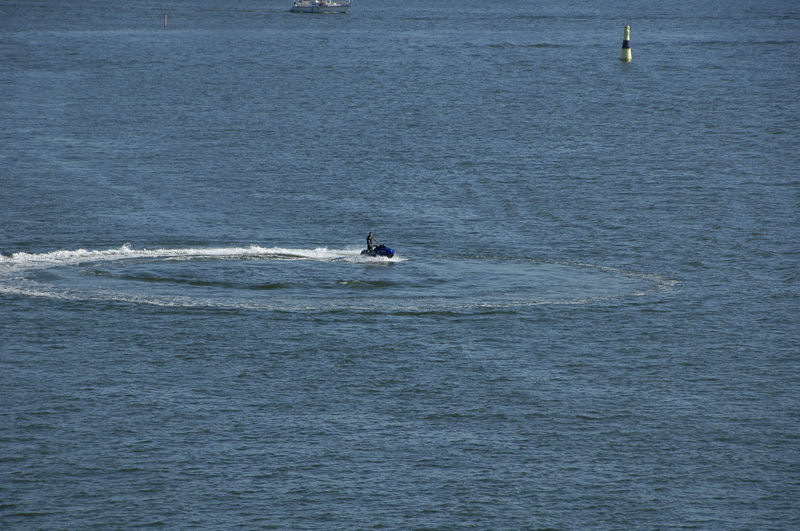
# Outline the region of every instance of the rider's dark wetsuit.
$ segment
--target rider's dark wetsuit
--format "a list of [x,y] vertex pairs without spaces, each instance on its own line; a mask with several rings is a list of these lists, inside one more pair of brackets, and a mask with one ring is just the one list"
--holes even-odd
[[368,251],[372,251],[373,249],[373,245],[375,244],[379,245],[381,243],[376,239],[374,238],[371,231],[367,237],[367,243]]

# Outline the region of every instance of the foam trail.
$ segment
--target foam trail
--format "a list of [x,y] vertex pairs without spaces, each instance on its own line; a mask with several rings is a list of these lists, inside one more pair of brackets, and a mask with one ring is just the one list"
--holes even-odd
[[199,258],[235,259],[250,258],[325,261],[348,259],[361,261],[360,250],[330,249],[323,247],[312,249],[297,249],[277,247],[266,248],[255,245],[247,247],[213,248],[143,249],[137,251],[126,244],[119,248],[103,250],[60,250],[47,253],[33,254],[22,252],[13,254],[9,257],[0,255],[0,269],[7,273],[21,270],[38,269],[75,265],[87,262],[108,262],[135,259],[166,260],[189,260]]

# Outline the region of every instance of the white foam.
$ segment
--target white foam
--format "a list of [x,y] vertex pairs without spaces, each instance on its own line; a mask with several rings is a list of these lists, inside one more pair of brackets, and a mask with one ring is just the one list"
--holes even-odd
[[[313,249],[298,249],[278,247],[267,248],[255,245],[246,247],[210,248],[142,249],[138,250],[127,244],[117,248],[102,250],[59,250],[47,253],[33,254],[22,252],[13,254],[9,257],[0,255],[0,271],[11,272],[32,269],[40,269],[73,265],[89,262],[105,262],[135,259],[168,260],[183,260],[216,258],[221,259],[236,259],[251,258],[322,261],[343,260],[359,262],[366,261],[389,261],[385,258],[362,257],[359,249],[330,249],[326,247],[320,247]],[[391,261],[404,261],[398,257]]]

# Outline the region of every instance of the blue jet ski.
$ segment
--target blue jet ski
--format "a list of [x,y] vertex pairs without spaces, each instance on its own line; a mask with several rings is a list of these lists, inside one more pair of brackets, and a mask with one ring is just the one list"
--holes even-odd
[[361,255],[368,255],[374,257],[379,256],[383,257],[392,258],[395,254],[395,250],[386,246],[381,244],[376,247],[374,247],[371,251],[366,249],[361,252]]

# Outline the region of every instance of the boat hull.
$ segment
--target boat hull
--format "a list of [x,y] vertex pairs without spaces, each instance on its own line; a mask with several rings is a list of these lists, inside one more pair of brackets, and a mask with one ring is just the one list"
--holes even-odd
[[372,250],[366,250],[366,249],[361,252],[361,255],[366,255],[374,257],[380,256],[382,257],[391,258],[395,255],[395,250],[384,245],[380,245]]

